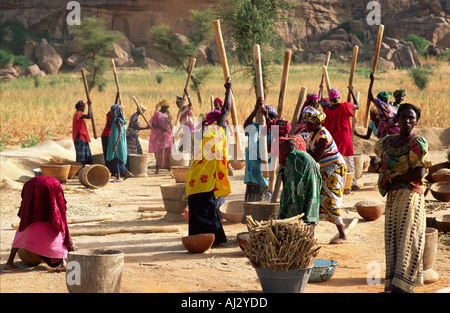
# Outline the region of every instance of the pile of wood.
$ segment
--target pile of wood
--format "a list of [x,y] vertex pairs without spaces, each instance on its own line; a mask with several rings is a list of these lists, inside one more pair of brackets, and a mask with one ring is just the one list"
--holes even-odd
[[254,221],[251,216],[247,216],[247,224],[250,230],[248,244],[244,250],[245,254],[255,268],[263,268],[288,270],[293,269],[312,267],[315,259],[318,254],[320,247],[317,243],[317,239],[313,237],[313,226],[308,225],[301,220],[302,214],[288,219],[276,220],[271,219],[263,222]]

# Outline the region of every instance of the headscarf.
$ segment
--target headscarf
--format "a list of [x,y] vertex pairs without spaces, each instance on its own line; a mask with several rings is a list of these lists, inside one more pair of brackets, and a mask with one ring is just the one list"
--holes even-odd
[[278,117],[276,109],[273,106],[267,105],[266,104],[265,108],[268,112],[271,115],[275,118],[277,118]]
[[168,100],[166,99],[162,99],[159,103],[158,105],[162,108],[163,107],[170,107],[170,104]]
[[308,107],[305,111],[303,118],[304,121],[307,122],[316,124],[320,124],[325,120],[326,116],[326,114],[312,107]]
[[406,90],[404,89],[401,89],[397,90],[393,93],[394,97],[398,97],[396,96],[400,95],[406,96]]
[[330,89],[330,90],[328,94],[330,99],[338,99],[340,96],[340,94],[338,90],[334,88]]
[[181,103],[183,98],[182,97],[176,96],[176,103],[177,105]]
[[204,121],[203,119],[202,122],[202,126],[207,126],[211,125],[215,122],[216,122],[218,118],[222,111],[218,110],[213,110],[206,114]]
[[70,249],[70,237],[66,217],[66,201],[62,187],[60,182],[55,178],[47,176],[39,176],[32,178],[24,184],[21,194],[22,199],[18,215],[20,218],[19,231],[23,231],[26,227],[35,222],[46,222],[53,225],[62,235],[64,239],[64,244]]
[[382,91],[377,94],[377,98],[381,99],[379,100],[384,100],[384,102],[388,102],[387,101],[392,94],[391,92],[383,91]]
[[76,103],[75,108],[75,109],[79,109],[78,108],[86,105],[86,103],[85,103],[81,100],[80,100]]
[[311,93],[307,95],[306,101],[317,100],[319,99],[318,95],[315,93]]
[[412,104],[408,103],[401,103],[399,107],[396,116],[397,114],[397,120],[400,115],[402,111],[409,109],[415,111],[417,119],[417,122],[420,118],[421,114],[421,109],[418,107]]
[[142,112],[144,112],[148,109],[143,105],[139,104],[139,107]]
[[223,104],[222,100],[220,98],[216,98],[213,100],[215,101],[213,102],[218,104],[221,109],[223,105]]

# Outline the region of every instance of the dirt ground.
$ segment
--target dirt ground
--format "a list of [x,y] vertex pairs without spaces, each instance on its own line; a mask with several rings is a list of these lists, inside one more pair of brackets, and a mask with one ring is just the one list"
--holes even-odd
[[[181,232],[144,234],[130,233],[101,236],[73,236],[72,239],[78,249],[97,248],[119,249],[126,254],[120,293],[199,293],[262,292],[256,272],[238,246],[235,235],[246,230],[246,225],[239,223],[222,222],[229,242],[200,254],[194,254],[185,250],[180,238],[188,233],[188,223],[169,223],[161,217],[142,219],[138,207],[163,206],[160,190],[160,184],[176,182],[167,170],[162,170],[159,175],[154,174],[154,162],[152,157],[147,177],[132,178],[119,183],[111,182],[102,189],[89,189],[80,184],[77,177],[63,184],[68,210],[68,217],[109,216],[111,220],[69,225],[71,231],[128,227],[137,227],[155,225],[178,225]],[[339,264],[332,278],[324,283],[308,283],[305,293],[378,293],[384,290],[384,216],[375,221],[367,221],[360,217],[353,206],[356,202],[367,199],[384,199],[378,192],[376,185],[377,175],[364,172],[362,179],[364,185],[361,189],[344,196],[342,215],[347,226],[355,216],[359,222],[349,235],[350,243],[341,245],[330,245],[329,241],[337,232],[336,227],[329,222],[321,221],[316,228],[315,234],[321,247],[318,258],[336,260]],[[0,293],[68,293],[64,272],[50,272],[46,266],[29,267],[16,256],[16,264],[20,267],[16,271],[0,274]],[[11,227],[11,223],[18,223],[17,211],[20,205],[20,194],[22,183],[17,182],[24,177],[15,179],[3,178],[1,192],[0,271],[6,262],[16,229]],[[430,293],[450,287],[450,237],[440,232],[435,270],[440,274],[440,281],[416,287],[416,293]],[[243,181],[244,169],[234,171],[231,177],[232,192],[226,200],[243,199],[245,190]],[[427,204],[427,216],[437,216],[449,212],[450,207],[448,203],[437,202],[430,193],[426,196]],[[433,164],[446,161],[445,152],[448,147],[447,143],[437,145],[430,151]],[[9,171],[5,166],[9,160],[23,160],[25,152],[2,153],[2,172]],[[361,143],[361,149],[366,145],[372,145],[372,141]],[[38,161],[34,161],[28,166],[34,166]],[[40,155],[33,152],[36,158]],[[369,159],[370,152],[365,157]]]

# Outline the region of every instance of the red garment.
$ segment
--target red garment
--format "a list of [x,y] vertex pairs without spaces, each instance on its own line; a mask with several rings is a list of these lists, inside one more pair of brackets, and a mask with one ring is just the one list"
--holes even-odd
[[331,110],[327,105],[324,109],[324,113],[326,114],[326,118],[322,124],[322,126],[328,130],[332,136],[336,144],[338,149],[342,156],[353,156],[352,132],[350,118],[354,116],[353,109],[353,104],[349,102],[342,102],[337,105],[336,109]]
[[101,137],[108,137],[109,139],[111,131],[111,127],[109,125],[110,120],[112,115],[111,111],[109,111],[106,116],[106,124],[104,129],[101,135]]
[[85,114],[81,111],[76,111],[73,116],[73,126],[72,135],[74,143],[79,132],[80,135],[79,139],[87,142],[90,142],[88,131],[86,125],[85,120],[80,117]]
[[66,202],[60,182],[56,178],[45,176],[38,176],[31,179],[24,184],[21,195],[22,199],[21,205],[17,215],[20,217],[19,231],[23,231],[29,225],[36,222],[46,222],[55,226],[57,230],[61,233],[64,240],[64,244],[70,249],[71,242],[66,217]]
[[306,144],[302,137],[298,135],[286,135],[288,136],[278,138],[280,139],[279,146],[279,157],[280,163],[283,167],[285,165],[283,161],[283,157],[281,153],[281,147],[284,141],[288,139],[292,139],[295,140],[296,144],[296,149],[299,150],[306,152]]

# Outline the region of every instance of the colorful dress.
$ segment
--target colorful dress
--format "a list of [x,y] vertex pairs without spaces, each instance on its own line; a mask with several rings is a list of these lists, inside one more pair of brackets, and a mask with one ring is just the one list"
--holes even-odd
[[395,134],[399,133],[399,127],[396,125],[394,120],[395,116],[395,111],[391,105],[384,102],[378,98],[375,98],[373,102],[377,108],[380,117],[380,121],[378,134],[378,138],[383,138],[388,135]]
[[[310,134],[307,128],[306,122],[305,122],[303,118],[306,111],[308,107],[312,107],[308,105],[304,105],[301,110],[299,120],[298,120],[294,134],[295,135],[301,136],[307,146],[309,146],[309,140]],[[323,111],[322,106],[321,108],[320,104],[317,110],[322,111]]]
[[74,143],[76,154],[76,161],[84,165],[92,163],[92,156],[91,151],[89,145],[90,139],[84,118],[80,118],[85,114],[81,111],[76,111],[73,116],[72,136]]
[[140,123],[139,119],[139,115],[138,113],[134,113],[130,118],[129,125],[127,129],[126,135],[127,143],[127,150],[128,154],[143,154],[142,148],[139,141]]
[[260,139],[260,124],[253,122],[246,129],[245,134],[248,138],[248,147],[246,150],[244,182],[246,184],[245,201],[248,202],[257,202],[270,199],[270,195],[268,192],[268,186],[269,178],[263,176],[261,162]]
[[110,161],[106,161],[107,157],[108,144],[110,135],[111,133],[110,121],[112,114],[110,110],[106,115],[106,124],[101,135],[102,146],[103,156],[104,154],[105,166],[111,171],[110,165]]
[[194,136],[193,138],[194,130],[194,123],[192,111],[191,107],[189,104],[183,107],[179,110],[181,111],[179,120],[182,128],[183,134],[180,144],[180,151],[188,152],[192,154],[193,150],[194,142]]
[[[124,175],[127,171],[125,165],[127,162],[127,142],[125,132],[125,127],[126,121],[125,121],[123,112],[119,104],[114,104],[116,105],[111,106],[111,121],[112,121],[110,137],[108,141],[108,145],[106,161],[111,162],[110,164],[111,168],[110,169],[112,174],[119,174]],[[121,124],[121,131],[122,135],[120,139],[115,152],[114,153],[113,148],[119,136],[119,129],[117,123],[118,120]]]
[[324,108],[324,113],[326,114],[326,118],[322,124],[322,126],[328,130],[333,138],[339,151],[342,156],[353,156],[352,132],[350,118],[354,117],[353,109],[354,105],[349,102],[341,102],[336,105],[334,109],[329,109],[330,105]]
[[228,152],[226,135],[223,128],[214,123],[203,130],[202,145],[195,150],[195,155],[192,166],[190,167],[186,176],[186,193],[188,197],[189,213],[189,235],[193,235],[203,233],[215,233],[215,244],[222,243],[227,241],[216,207],[216,199],[220,197],[225,197],[232,191],[228,177]]
[[380,174],[378,185],[379,191],[383,196],[387,195],[385,214],[385,242],[386,264],[385,287],[386,291],[393,286],[397,287],[407,292],[413,292],[415,284],[423,284],[422,267],[422,260],[424,248],[426,223],[424,193],[426,187],[423,179],[393,186],[388,191],[386,184],[389,180],[397,176],[409,173],[417,167],[429,168],[431,164],[428,152],[428,146],[426,140],[419,136],[412,136],[402,147],[396,148],[392,147],[391,143],[399,135],[390,135],[377,142],[374,147],[375,154],[382,159],[382,164],[379,170]]
[[315,223],[319,221],[320,194],[322,181],[320,171],[318,166],[314,159],[306,152],[298,150],[293,150],[286,159],[284,168],[282,173],[283,187],[280,198],[280,206],[279,219],[288,218],[304,213],[303,220],[308,223]]
[[342,225],[343,223],[342,218],[340,213],[343,200],[343,193],[347,171],[347,166],[342,156],[338,150],[333,138],[326,128],[321,126],[317,131],[311,133],[309,151],[314,152],[318,141],[323,138],[327,140],[327,146],[319,162],[321,176],[323,181],[322,184],[320,198],[320,214],[325,215],[327,220],[337,225]]
[[40,256],[51,266],[59,262],[66,257],[71,245],[71,241],[66,218],[66,202],[61,185],[58,180],[52,177],[42,176],[40,177],[34,177],[25,183],[22,190],[22,199],[20,208],[18,214],[20,221],[19,228],[16,232],[12,246],[12,248],[22,248],[30,251]]
[[[152,125],[152,129],[150,134],[149,145],[149,153],[155,153],[156,165],[161,168],[170,168],[170,158],[171,148],[173,144],[172,133],[169,117],[167,113],[163,113],[157,110],[151,118],[150,125]],[[154,125],[157,125],[165,128],[168,131],[164,131]]]

